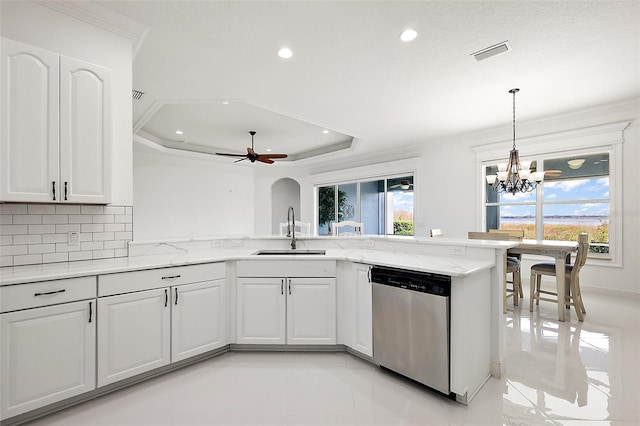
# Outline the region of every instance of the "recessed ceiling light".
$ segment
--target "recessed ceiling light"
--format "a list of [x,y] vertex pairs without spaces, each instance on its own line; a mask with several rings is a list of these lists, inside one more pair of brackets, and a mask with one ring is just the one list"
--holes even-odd
[[413,40],[417,37],[418,33],[413,29],[406,29],[401,33],[399,37],[404,42],[408,42]]
[[329,130],[326,130],[326,129],[321,132],[324,134],[328,134],[329,132]]
[[282,47],[277,51],[278,56],[284,59],[288,59],[292,57],[293,56],[293,52],[288,48],[286,47]]
[[222,103],[223,105],[227,105],[230,103],[227,101],[223,101]]
[[181,134],[185,133],[181,130],[176,130],[175,133],[179,135],[183,135]]

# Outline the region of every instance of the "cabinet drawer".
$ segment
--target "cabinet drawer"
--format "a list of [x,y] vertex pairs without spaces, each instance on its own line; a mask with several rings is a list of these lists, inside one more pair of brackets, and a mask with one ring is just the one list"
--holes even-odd
[[98,296],[101,297],[132,292],[205,281],[222,278],[226,277],[226,267],[224,262],[147,270],[112,274],[102,275],[98,276]]
[[83,277],[39,282],[26,284],[22,284],[0,287],[0,312],[5,312],[38,307],[81,300],[88,299],[96,297],[96,276]]

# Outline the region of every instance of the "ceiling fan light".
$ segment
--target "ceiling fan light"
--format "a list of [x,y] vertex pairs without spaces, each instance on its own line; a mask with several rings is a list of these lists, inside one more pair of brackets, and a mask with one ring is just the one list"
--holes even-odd
[[575,170],[581,168],[584,163],[587,160],[583,158],[582,159],[578,159],[568,160],[567,162],[570,168]]

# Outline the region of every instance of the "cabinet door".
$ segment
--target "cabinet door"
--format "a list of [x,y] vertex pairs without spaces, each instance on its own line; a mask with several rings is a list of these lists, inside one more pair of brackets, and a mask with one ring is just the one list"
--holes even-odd
[[172,288],[172,353],[171,360],[174,362],[221,347],[227,344],[226,327],[227,327],[225,285],[225,279],[217,280],[179,286]]
[[355,264],[355,326],[352,349],[356,350],[368,356],[373,356],[373,336],[372,313],[372,287],[370,279],[370,265]]
[[2,38],[0,42],[0,149],[0,201],[53,202],[53,186],[57,186],[55,200],[59,200],[59,187],[58,116],[59,107],[58,94],[59,68],[59,58],[57,54]]
[[164,288],[101,298],[98,302],[98,386],[102,386],[166,365],[170,362],[170,303],[169,288]]
[[109,204],[111,197],[111,176],[110,172],[111,138],[111,79],[109,70],[74,59],[62,56],[60,60],[60,173],[62,201],[101,204]]
[[5,419],[95,389],[95,300],[91,300],[25,310],[0,315],[1,329],[1,412],[0,418]]
[[285,306],[285,279],[275,278],[237,278],[237,343],[244,344],[285,344],[286,311]]
[[336,278],[289,278],[287,282],[287,344],[336,344]]

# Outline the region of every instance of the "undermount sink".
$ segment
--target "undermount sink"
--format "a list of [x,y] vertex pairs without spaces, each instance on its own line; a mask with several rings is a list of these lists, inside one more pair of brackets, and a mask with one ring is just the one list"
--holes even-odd
[[284,250],[260,250],[252,255],[325,255],[327,250],[298,250],[286,249]]

